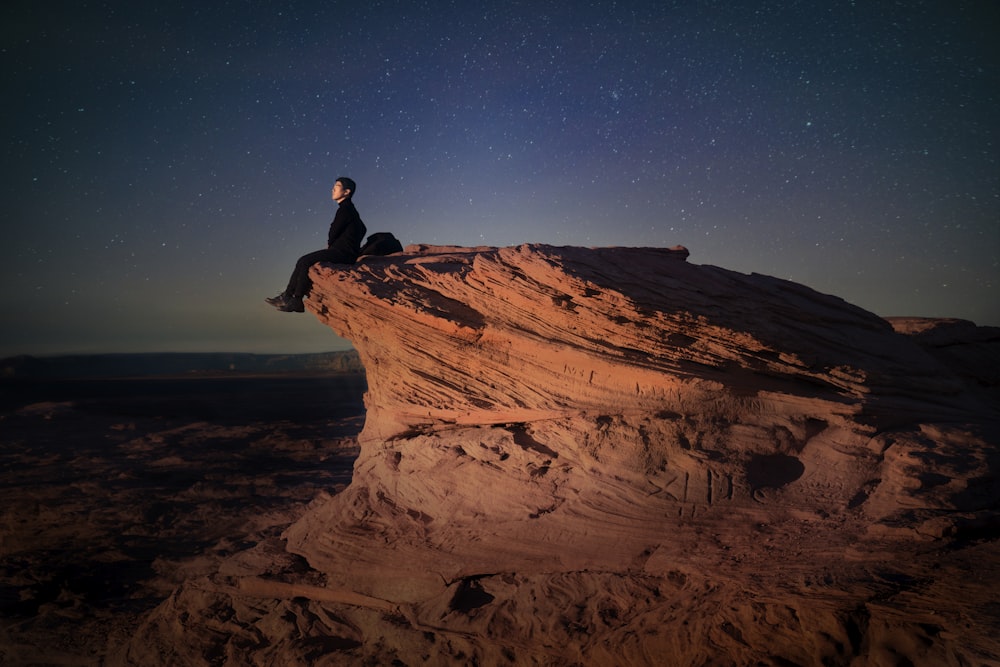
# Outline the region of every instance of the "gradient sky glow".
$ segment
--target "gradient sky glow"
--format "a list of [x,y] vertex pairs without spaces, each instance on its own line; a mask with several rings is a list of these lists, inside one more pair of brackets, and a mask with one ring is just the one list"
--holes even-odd
[[994,2],[725,2],[708,0],[668,2],[174,2],[8,2],[0,12],[4,138],[1,355],[154,351],[310,352],[343,349],[349,345],[310,316],[279,313],[262,301],[283,288],[297,256],[323,246],[334,209],[329,188],[339,174],[358,181],[355,202],[370,232],[391,231],[404,243],[508,246],[528,242],[568,245],[688,246],[691,262],[795,280],[883,315],[947,316],[1000,326],[1000,87],[999,10]]

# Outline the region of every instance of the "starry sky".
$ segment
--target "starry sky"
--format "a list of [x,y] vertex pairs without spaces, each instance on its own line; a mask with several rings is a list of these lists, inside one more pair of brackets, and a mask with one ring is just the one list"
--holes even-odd
[[1000,104],[1000,10],[994,2],[938,1],[571,1],[161,2],[12,2],[0,10],[3,145],[0,355],[154,351],[311,352],[350,347],[310,315],[278,313],[262,300],[283,290],[296,257],[324,246],[335,207],[329,192],[337,175],[359,182],[354,200],[370,232],[391,231],[404,243],[476,245],[688,246],[692,262],[791,279],[883,315],[947,316],[1000,326]]

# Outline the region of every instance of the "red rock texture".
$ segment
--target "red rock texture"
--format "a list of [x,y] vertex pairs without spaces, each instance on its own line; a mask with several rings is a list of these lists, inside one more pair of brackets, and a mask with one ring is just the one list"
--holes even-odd
[[[671,548],[656,536],[680,518],[711,515],[725,520],[771,507],[823,516],[863,513],[872,527],[902,523],[914,530],[961,522],[954,512],[976,511],[964,489],[966,473],[937,467],[941,481],[926,489],[896,457],[917,458],[933,449],[936,460],[966,461],[973,451],[990,450],[986,442],[948,444],[952,428],[921,423],[941,419],[975,422],[992,410],[984,398],[886,321],[841,300],[784,280],[687,263],[685,249],[520,247],[494,249],[410,247],[406,254],[367,260],[351,269],[318,265],[310,307],[323,322],[354,343],[368,372],[367,417],[352,489],[289,530],[292,546],[325,571],[347,554],[372,566],[360,577],[376,591],[398,595],[393,577],[426,578],[429,585],[490,572],[608,569],[641,562],[645,572]],[[371,551],[363,536],[390,541],[393,548]],[[996,483],[986,484],[985,497],[996,497]]]

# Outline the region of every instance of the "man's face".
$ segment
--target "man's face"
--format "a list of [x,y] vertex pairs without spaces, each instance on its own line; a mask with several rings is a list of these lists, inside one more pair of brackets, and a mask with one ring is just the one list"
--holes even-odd
[[340,181],[336,181],[334,185],[332,191],[332,199],[338,203],[347,198],[350,192],[349,190],[345,190],[342,185]]

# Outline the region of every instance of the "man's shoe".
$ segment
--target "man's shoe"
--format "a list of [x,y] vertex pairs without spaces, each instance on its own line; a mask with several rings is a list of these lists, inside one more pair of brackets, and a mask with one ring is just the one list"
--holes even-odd
[[285,303],[287,299],[286,295],[283,293],[273,297],[264,298],[268,304],[275,306],[279,306]]
[[277,305],[278,310],[285,312],[298,312],[300,313],[305,312],[304,304],[301,297],[290,297],[282,303]]

